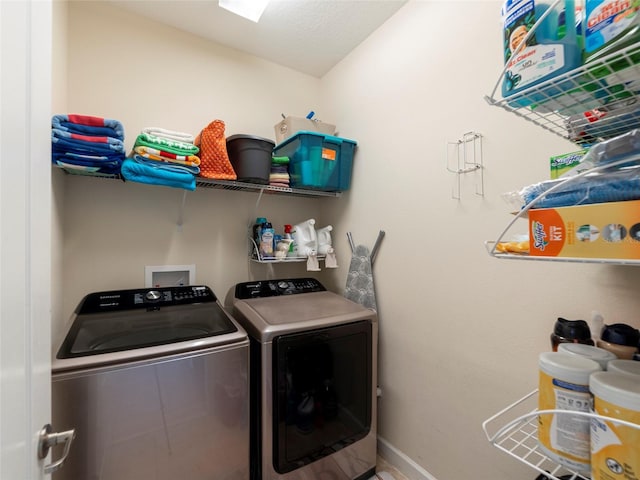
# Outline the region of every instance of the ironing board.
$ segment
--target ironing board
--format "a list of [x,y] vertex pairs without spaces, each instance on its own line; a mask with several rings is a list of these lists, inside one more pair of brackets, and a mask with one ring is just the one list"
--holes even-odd
[[350,231],[347,235],[351,246],[352,256],[348,273],[347,278],[344,296],[353,301],[373,310],[377,310],[372,267],[381,240],[385,233],[381,230],[371,253],[366,246],[362,245],[354,246]]

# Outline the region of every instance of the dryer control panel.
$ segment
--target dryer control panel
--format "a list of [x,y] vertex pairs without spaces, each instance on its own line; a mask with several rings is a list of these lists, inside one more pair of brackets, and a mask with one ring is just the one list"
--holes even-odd
[[326,291],[326,288],[317,280],[313,278],[297,278],[291,279],[268,280],[242,283],[236,285],[235,290],[235,298],[243,300],[245,299],[258,298],[307,293]]

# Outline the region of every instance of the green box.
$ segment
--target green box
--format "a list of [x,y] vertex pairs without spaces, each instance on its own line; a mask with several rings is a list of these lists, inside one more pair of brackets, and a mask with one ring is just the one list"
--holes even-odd
[[556,179],[566,175],[570,171],[579,165],[588,150],[584,149],[582,150],[550,157],[550,167],[551,179]]

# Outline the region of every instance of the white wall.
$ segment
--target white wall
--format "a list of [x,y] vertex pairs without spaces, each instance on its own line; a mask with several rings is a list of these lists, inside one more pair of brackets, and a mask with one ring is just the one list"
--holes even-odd
[[[556,317],[588,318],[592,309],[601,310],[607,322],[637,323],[639,270],[627,267],[494,260],[488,256],[482,242],[496,238],[512,216],[499,195],[548,177],[548,156],[573,150],[573,145],[484,102],[501,71],[499,2],[411,1],[321,81],[93,2],[75,2],[70,5],[67,92],[53,92],[67,97],[67,111],[117,118],[125,123],[129,148],[141,127],[156,126],[195,133],[215,117],[226,120],[229,134],[248,133],[271,138],[281,112],[304,112],[312,108],[337,124],[343,136],[358,140],[351,190],[338,199],[300,199],[265,195],[257,212],[255,194],[201,189],[188,195],[182,232],[175,225],[183,192],[178,190],[96,179],[63,177],[64,205],[62,280],[64,303],[62,323],[85,293],[101,289],[137,287],[143,282],[144,265],[197,263],[197,281],[209,284],[220,295],[237,282],[251,278],[305,274],[302,267],[247,267],[245,227],[257,213],[273,218],[277,225],[314,216],[333,225],[341,268],[326,279],[334,289],[344,285],[349,256],[345,233],[352,230],[356,242],[372,247],[379,229],[387,231],[374,267],[380,317],[380,436],[439,480],[536,477],[533,471],[488,445],[480,426],[483,420],[537,386],[537,354],[549,349],[549,335]],[[474,195],[474,176],[464,177],[460,201],[450,198],[454,177],[446,171],[446,145],[472,129],[484,135],[485,197]],[[176,70],[157,76],[159,54],[180,62]],[[160,63],[164,73],[175,62]]]
[[[71,2],[69,6],[66,84],[54,89],[54,105],[65,109],[54,113],[80,113],[118,119],[124,124],[128,152],[143,127],[155,126],[196,134],[213,119],[223,119],[226,124],[226,134],[248,134],[274,139],[274,126],[281,118],[281,112],[307,112],[312,109],[319,112],[320,80],[121,11],[101,2]],[[222,298],[235,283],[255,279],[306,275],[305,264],[279,266],[249,264],[247,257],[247,226],[258,216],[265,216],[281,231],[285,223],[293,224],[313,217],[323,226],[322,204],[339,200],[334,198],[313,199],[265,194],[256,208],[258,193],[202,189],[187,194],[182,229],[177,226],[184,190],[65,175],[57,192],[63,203],[62,264],[58,272],[62,282],[64,303],[60,317],[54,320],[54,347],[60,340],[72,311],[86,293],[101,290],[144,287],[144,265],[196,264],[196,282],[209,285]]]
[[[549,156],[576,150],[575,146],[554,135],[485,102],[501,72],[500,1],[411,1],[323,79],[324,107],[340,127],[359,141],[352,188],[346,203],[329,205],[328,217],[337,219],[338,230],[352,229],[355,241],[371,247],[379,229],[387,231],[374,266],[380,321],[380,436],[440,480],[507,478],[535,478],[535,472],[488,445],[480,425],[484,420],[537,386],[537,354],[550,348],[549,336],[557,316],[589,319],[592,309],[600,310],[608,323],[621,322],[637,325],[639,270],[629,267],[496,260],[487,255],[482,242],[495,239],[511,219],[509,206],[500,198],[500,194],[549,178]],[[446,171],[446,144],[473,130],[484,135],[485,197],[475,195],[474,174],[464,177],[460,200],[451,199],[454,176]],[[336,284],[343,283],[347,271],[340,270]],[[513,233],[527,233],[523,221]],[[338,248],[345,248],[346,240],[339,238]]]

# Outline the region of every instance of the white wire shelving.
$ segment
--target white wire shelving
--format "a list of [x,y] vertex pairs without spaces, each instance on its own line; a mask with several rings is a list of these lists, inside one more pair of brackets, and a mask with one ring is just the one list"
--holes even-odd
[[[508,66],[505,66],[490,95],[484,97],[489,104],[501,108],[572,142],[582,148],[587,148],[593,144],[613,138],[640,127],[640,41],[587,64],[505,98],[501,98],[501,87]],[[484,242],[487,251],[493,258],[506,259],[578,263],[591,263],[625,265],[640,265],[640,259],[551,257],[514,253],[502,253],[496,249],[516,221],[525,218],[528,210],[535,207],[535,200],[520,210],[496,240]],[[558,185],[546,193],[562,188],[562,183]],[[534,32],[539,20],[524,41]],[[555,7],[561,0],[556,0],[549,10]],[[582,174],[568,180],[580,178]],[[610,168],[612,164],[601,168]]]
[[[308,197],[316,198],[321,197],[337,197],[341,196],[341,192],[334,192],[319,190],[313,190],[283,187],[279,187],[263,184],[226,180],[219,180],[196,177],[196,188],[204,188],[251,192],[257,192],[261,193]],[[70,171],[64,168],[58,167],[69,174],[73,175],[86,176],[115,180],[122,180],[121,176],[113,174],[111,175],[104,174],[82,173],[74,171]]]
[[505,98],[498,98],[506,69],[502,73],[491,94],[484,97],[490,105],[499,107],[539,126],[580,146],[587,146],[625,133],[640,126],[640,43],[636,43],[600,59]]
[[[255,263],[272,264],[294,263],[307,262],[309,258],[308,256],[287,256],[283,258],[278,258],[274,256],[265,256],[260,253],[260,250],[254,239],[250,237],[249,239],[250,251],[250,260]],[[317,255],[316,258],[320,261],[324,261],[326,257],[325,255]]]
[[[538,427],[538,417],[545,414],[583,416],[630,427],[640,429],[640,425],[635,424],[627,421],[599,415],[593,413],[569,410],[537,410],[538,393],[536,389],[497,413],[483,422],[482,426],[487,438],[492,445],[544,475],[550,480],[589,480],[590,477],[565,467],[548,457],[540,448],[537,435]],[[528,413],[519,414],[523,410]]]
[[[525,219],[528,211],[534,208],[538,202],[544,200],[547,196],[560,191],[572,182],[590,175],[630,164],[635,162],[640,164],[640,154],[635,154],[588,170],[568,178],[564,181],[557,183],[523,207],[513,217],[495,241],[485,241],[485,247],[488,253],[494,258],[505,259],[578,263],[591,263],[625,265],[640,265],[640,259],[628,258],[596,258],[572,257],[531,256],[526,254],[502,253],[498,251],[497,247],[509,233],[516,222],[521,219]],[[640,191],[638,195],[640,198]]]

